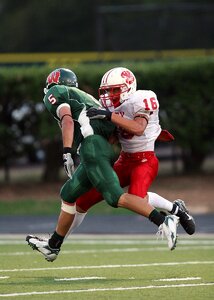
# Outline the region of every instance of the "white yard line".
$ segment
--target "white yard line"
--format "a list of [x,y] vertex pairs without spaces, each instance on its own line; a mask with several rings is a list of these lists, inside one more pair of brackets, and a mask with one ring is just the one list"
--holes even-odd
[[[92,234],[80,234],[74,233],[68,236],[67,240],[111,240],[142,240],[154,240],[155,238],[155,231],[154,234],[102,234],[98,234],[100,233]],[[27,234],[0,234],[0,240],[12,240],[16,239],[17,240],[21,240],[25,241],[26,235]],[[213,239],[214,235],[214,233],[195,233],[192,237],[191,235],[191,240],[196,240],[200,239],[202,240],[209,239]],[[189,237],[184,233],[182,233],[178,236],[185,240],[189,240]],[[37,232],[38,233],[34,233],[34,235],[41,236],[48,236],[48,234],[41,233]]]
[[184,284],[170,285],[154,286],[156,285],[133,287],[125,287],[105,288],[97,288],[81,290],[56,290],[39,292],[33,291],[35,292],[18,293],[4,294],[0,294],[0,297],[13,297],[35,295],[61,294],[80,293],[100,292],[111,291],[121,291],[136,290],[151,289],[155,289],[174,288],[192,287],[209,286],[213,286],[214,284],[214,283],[200,283],[196,284]]
[[[154,251],[154,247],[150,248],[150,247],[146,248],[120,248],[106,249],[102,249],[78,250],[62,250],[60,253],[64,255],[67,254],[84,254],[99,253],[103,253],[122,252],[147,252]],[[212,246],[193,246],[189,247],[184,246],[176,248],[176,252],[179,251],[185,251],[194,249],[195,250],[210,250],[214,249],[214,245]],[[37,252],[27,251],[21,251],[19,252],[0,252],[0,256],[20,256],[38,254]],[[167,247],[165,246],[163,247],[155,247],[155,251],[169,251]]]
[[85,280],[89,280],[106,279],[106,277],[79,277],[77,278],[56,278],[53,280],[58,281],[74,281]]
[[[112,239],[104,239],[97,238],[99,239],[93,239],[89,240],[84,238],[85,239],[80,239],[70,238],[65,241],[66,244],[77,245],[98,245],[102,244],[109,245],[155,245],[166,244],[166,240],[157,239],[153,238],[149,239],[142,236],[141,238],[137,239],[131,239],[128,236],[125,240],[123,235],[119,237],[118,236],[118,240]],[[214,239],[201,239],[203,240],[198,239],[182,240],[179,235],[179,245],[205,245],[209,246],[214,245]],[[0,245],[27,245],[27,243],[23,237],[23,240],[11,239],[0,239]],[[38,235],[42,237],[45,235]]]
[[3,279],[8,279],[10,277],[8,276],[0,276],[0,280]]
[[184,281],[195,280],[199,280],[202,278],[200,277],[185,277],[183,278],[167,278],[152,280],[154,281],[158,281],[156,282],[163,281],[169,281],[167,282],[172,281]]
[[[157,245],[164,244],[167,242],[164,240],[158,239],[153,235],[124,235],[126,234],[118,235],[89,235],[91,234],[85,235],[81,235],[75,234],[69,236],[66,240],[66,244],[77,245],[94,245],[98,244],[113,245]],[[188,236],[179,234],[179,245],[214,245],[214,234],[206,235],[198,236],[200,235],[195,235],[192,237],[187,239]],[[0,245],[25,245],[28,243],[25,241],[26,235],[0,235]],[[42,234],[34,234],[43,237],[49,237],[48,235]]]
[[34,268],[14,269],[0,269],[0,272],[25,272],[30,271],[28,272],[34,271],[38,271],[57,270],[64,270],[83,269],[96,269],[115,268],[130,268],[135,267],[133,268],[140,267],[144,267],[159,266],[163,266],[192,265],[214,264],[214,261],[186,261],[184,262],[177,262],[157,263],[139,264],[135,264],[115,265],[108,265],[88,266],[74,266],[58,267],[38,268]]

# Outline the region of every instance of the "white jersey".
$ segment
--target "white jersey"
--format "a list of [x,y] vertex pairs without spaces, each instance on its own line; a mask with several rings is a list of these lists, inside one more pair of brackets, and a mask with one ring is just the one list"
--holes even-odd
[[148,124],[142,136],[137,136],[126,132],[122,128],[118,128],[118,135],[123,151],[126,152],[131,153],[147,151],[154,151],[155,142],[161,131],[161,128],[159,122],[159,105],[156,94],[152,91],[148,90],[139,90],[132,94],[129,99],[124,102],[118,107],[114,109],[114,112],[118,112],[122,116],[133,121],[136,116],[146,116],[148,119]]

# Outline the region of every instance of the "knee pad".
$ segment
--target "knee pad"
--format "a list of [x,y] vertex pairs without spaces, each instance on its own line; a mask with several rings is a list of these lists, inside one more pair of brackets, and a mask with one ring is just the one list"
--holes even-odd
[[61,206],[61,210],[69,214],[75,214],[76,212],[76,204],[72,205],[63,201],[62,200]]

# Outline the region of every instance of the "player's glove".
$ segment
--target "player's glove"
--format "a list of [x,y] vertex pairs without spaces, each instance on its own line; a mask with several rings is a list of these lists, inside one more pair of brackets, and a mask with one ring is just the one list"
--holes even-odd
[[90,108],[87,112],[87,116],[91,119],[104,119],[111,120],[112,112],[111,112],[108,110],[94,108]]
[[74,162],[71,156],[71,148],[67,147],[66,146],[63,150],[63,159],[64,167],[65,171],[69,178],[72,178],[72,176],[74,172],[75,168],[74,170]]

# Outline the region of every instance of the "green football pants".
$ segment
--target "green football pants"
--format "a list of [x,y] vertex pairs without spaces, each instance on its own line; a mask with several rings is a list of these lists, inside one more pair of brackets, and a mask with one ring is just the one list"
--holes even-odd
[[101,136],[97,135],[93,135],[84,139],[81,144],[80,153],[80,164],[73,175],[73,177],[66,182],[63,186],[60,193],[62,200],[70,203],[74,203],[78,197],[87,191],[93,186],[101,193],[108,204],[114,207],[117,207],[117,204],[120,197],[124,192],[120,185],[118,178],[112,167],[115,160],[115,153],[112,147],[108,142],[108,141]]

